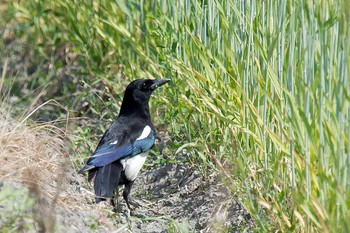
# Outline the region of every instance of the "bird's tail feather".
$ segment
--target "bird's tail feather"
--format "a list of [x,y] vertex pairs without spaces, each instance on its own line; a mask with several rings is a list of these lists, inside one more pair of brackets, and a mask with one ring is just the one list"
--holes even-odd
[[91,182],[92,180],[95,176],[98,169],[99,168],[95,168],[93,169],[88,171],[88,182]]
[[112,198],[114,194],[114,191],[118,185],[123,167],[120,163],[112,163],[97,169],[94,184],[95,193],[97,197],[96,196],[96,201],[97,203],[103,200],[105,200],[105,198]]

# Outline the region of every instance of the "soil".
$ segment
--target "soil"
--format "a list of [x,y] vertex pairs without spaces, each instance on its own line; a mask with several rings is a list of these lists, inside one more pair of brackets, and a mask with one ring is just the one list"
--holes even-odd
[[70,183],[67,190],[60,194],[60,202],[64,205],[59,205],[56,217],[57,225],[61,226],[58,232],[88,232],[92,231],[103,232],[146,232],[150,233],[163,232],[252,232],[254,228],[254,223],[247,211],[231,196],[225,186],[220,182],[219,174],[213,173],[206,179],[194,168],[189,166],[186,162],[167,164],[147,168],[139,175],[132,188],[132,201],[134,209],[131,216],[121,194],[121,187],[119,195],[119,213],[112,212],[113,208],[107,201],[100,204],[94,204],[94,195],[90,186],[86,186],[86,182],[84,178],[71,171]]

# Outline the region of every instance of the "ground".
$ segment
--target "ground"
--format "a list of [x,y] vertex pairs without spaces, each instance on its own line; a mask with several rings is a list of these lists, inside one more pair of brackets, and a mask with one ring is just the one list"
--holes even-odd
[[[132,191],[132,196],[135,209],[132,216],[128,217],[129,213],[125,204],[120,195],[119,199],[121,213],[112,213],[112,206],[107,203],[100,205],[94,204],[94,197],[90,187],[85,188],[85,180],[73,174],[71,179],[70,187],[66,192],[67,196],[71,195],[75,196],[75,202],[79,203],[79,211],[61,209],[58,219],[67,227],[61,231],[79,232],[83,229],[93,228],[98,225],[99,231],[111,232],[112,229],[116,230],[121,228],[121,232],[167,232],[171,231],[176,232],[225,232],[248,232],[253,230],[253,222],[250,216],[234,198],[228,194],[229,192],[221,182],[219,178],[219,174],[214,173],[206,179],[203,179],[202,175],[192,167],[187,166],[185,162],[180,163],[168,164],[145,169],[139,176],[134,185]],[[77,222],[81,223],[80,227],[76,227]],[[90,215],[96,217],[97,221],[93,219]]]
[[[120,208],[118,213],[113,212],[110,203],[95,204],[93,189],[84,176],[78,175],[76,170],[72,167],[70,151],[63,135],[51,132],[63,132],[59,129],[49,124],[34,125],[28,126],[13,119],[9,110],[2,110],[0,120],[0,141],[2,145],[0,149],[0,172],[2,184],[9,184],[17,188],[23,186],[28,188],[32,196],[37,200],[37,204],[33,206],[32,213],[36,216],[34,223],[36,232],[40,229],[44,232],[116,232],[249,232],[254,229],[254,223],[247,211],[239,204],[236,198],[224,185],[219,172],[212,171],[205,178],[197,167],[192,165],[189,161],[189,154],[184,151],[173,158],[171,163],[164,163],[145,166],[134,183],[132,190],[132,197],[135,209],[131,216],[124,201],[119,193]],[[152,160],[152,155],[147,159]]]

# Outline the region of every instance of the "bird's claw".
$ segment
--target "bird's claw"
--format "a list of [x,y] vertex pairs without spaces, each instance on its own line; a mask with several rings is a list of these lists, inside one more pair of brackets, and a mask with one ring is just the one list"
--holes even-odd
[[134,199],[129,199],[129,203],[134,206],[139,207],[143,207],[144,206],[142,200],[138,199],[136,199],[132,198]]

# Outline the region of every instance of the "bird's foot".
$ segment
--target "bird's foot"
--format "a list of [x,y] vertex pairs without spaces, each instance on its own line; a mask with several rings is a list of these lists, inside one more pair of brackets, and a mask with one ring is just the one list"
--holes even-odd
[[135,210],[135,206],[136,208],[145,206],[145,202],[144,204],[143,200],[134,198],[129,198],[129,200],[128,200],[131,205],[134,206],[133,210],[134,208]]
[[154,214],[158,213],[159,214],[158,212],[148,208],[153,205],[153,203],[147,200],[145,200],[137,198],[129,198],[127,204],[130,215],[130,216],[141,217],[146,217],[147,215],[146,213],[145,215],[145,211],[136,211],[136,209],[141,208],[147,212],[153,212]]
[[117,213],[121,213],[122,212],[122,208],[117,198],[115,199],[112,198],[111,201],[111,203],[113,207],[113,212]]
[[101,201],[97,203],[96,202],[96,206],[99,211],[111,211],[111,207],[109,203],[107,202],[109,201]]
[[139,216],[135,213],[136,209],[137,209],[141,207],[145,207],[146,205],[141,199],[131,198],[130,197],[126,200],[128,215],[131,216]]

